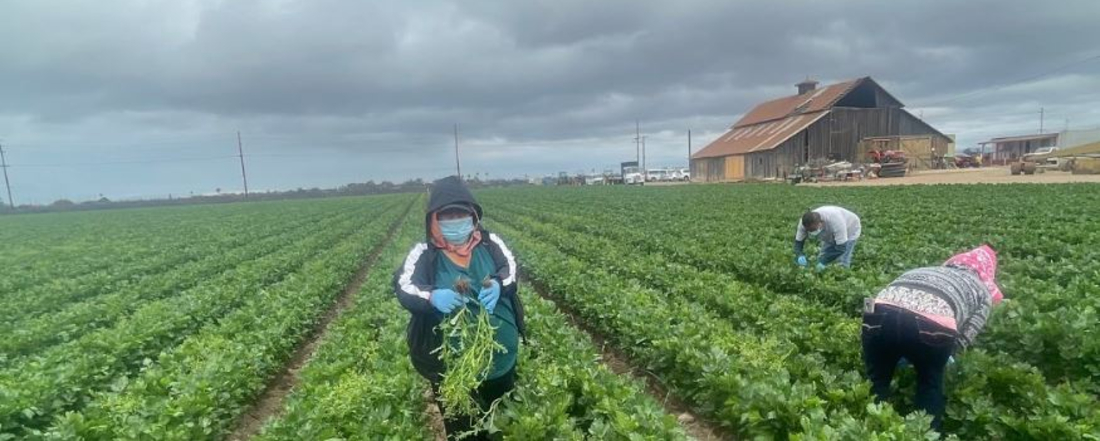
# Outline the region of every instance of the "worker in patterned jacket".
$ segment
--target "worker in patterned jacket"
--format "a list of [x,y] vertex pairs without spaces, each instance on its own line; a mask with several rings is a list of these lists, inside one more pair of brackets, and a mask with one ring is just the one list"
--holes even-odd
[[846,209],[835,206],[823,206],[804,213],[797,226],[794,247],[797,265],[805,267],[809,264],[804,252],[805,239],[810,238],[815,238],[822,242],[817,264],[817,270],[824,270],[827,265],[836,262],[846,268],[851,266],[852,257],[857,242],[861,234],[861,220],[856,214]]
[[880,402],[889,398],[894,370],[903,359],[914,366],[917,376],[916,407],[933,416],[933,429],[941,431],[946,401],[943,384],[945,370],[955,351],[970,346],[982,330],[993,306],[1001,302],[1003,295],[995,282],[997,259],[995,251],[987,244],[967,252],[954,256],[941,266],[915,269],[902,274],[872,299],[865,300],[861,337],[864,363],[876,397]]
[[[517,291],[517,271],[515,259],[508,247],[500,237],[484,229],[481,224],[483,210],[460,179],[455,176],[434,181],[425,217],[426,240],[413,247],[394,276],[394,290],[401,305],[411,313],[407,330],[407,340],[412,363],[416,370],[431,383],[436,394],[446,368],[434,351],[442,345],[442,337],[436,329],[442,319],[464,305],[467,297],[455,291],[456,281],[461,278],[472,281],[478,302],[491,314],[490,322],[495,328],[495,339],[505,350],[494,353],[489,371],[474,397],[483,410],[514,387],[520,338],[524,331],[524,313]],[[448,417],[443,405],[437,400],[444,415],[444,421],[449,438],[470,431],[473,422],[471,417]],[[487,277],[489,286],[483,288],[482,283]],[[480,439],[484,434],[478,434],[469,439]]]

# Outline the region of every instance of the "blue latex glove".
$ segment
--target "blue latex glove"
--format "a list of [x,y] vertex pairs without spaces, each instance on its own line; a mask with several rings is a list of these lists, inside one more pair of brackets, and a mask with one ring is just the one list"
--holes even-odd
[[450,289],[438,289],[431,292],[429,299],[430,304],[443,314],[449,314],[465,303],[465,299],[456,292]]
[[826,265],[822,263],[819,262],[816,266],[816,269],[818,272],[823,271],[826,269]]
[[801,267],[805,267],[808,265],[808,261],[805,255],[799,255],[796,259],[796,263]]
[[955,360],[953,356],[950,356],[948,361],[948,365],[956,363],[955,362]]
[[491,280],[491,286],[480,291],[478,297],[478,301],[485,307],[488,312],[492,313],[500,297],[500,284],[495,280]]

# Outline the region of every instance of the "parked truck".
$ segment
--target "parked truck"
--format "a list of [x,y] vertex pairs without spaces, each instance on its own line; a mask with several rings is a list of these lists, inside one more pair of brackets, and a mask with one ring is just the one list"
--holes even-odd
[[627,185],[644,184],[645,180],[644,175],[637,161],[621,162],[621,170],[622,182]]

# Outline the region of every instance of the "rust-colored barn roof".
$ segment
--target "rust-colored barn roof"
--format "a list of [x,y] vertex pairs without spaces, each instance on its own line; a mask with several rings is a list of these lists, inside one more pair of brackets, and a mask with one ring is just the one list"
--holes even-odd
[[808,127],[830,111],[825,110],[814,113],[798,114],[781,119],[769,121],[747,126],[734,127],[694,155],[693,158],[706,158],[742,154],[771,149]]
[[692,156],[694,158],[706,158],[742,154],[773,149],[828,113],[839,100],[865,81],[873,81],[868,76],[831,85],[804,93],[764,102],[756,106],[736,123],[724,134]]
[[784,118],[796,113],[813,113],[832,108],[833,104],[866,78],[861,78],[854,80],[846,81],[810,91],[804,94],[790,96],[769,101],[759,104],[737,122],[732,128],[742,127]]

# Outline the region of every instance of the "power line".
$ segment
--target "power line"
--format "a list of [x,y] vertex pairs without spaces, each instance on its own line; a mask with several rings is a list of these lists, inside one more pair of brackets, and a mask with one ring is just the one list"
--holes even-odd
[[200,139],[198,140],[192,139],[156,140],[152,140],[136,142],[119,142],[115,141],[87,142],[82,141],[28,142],[9,143],[9,147],[30,148],[47,150],[64,149],[58,146],[75,146],[82,149],[89,147],[131,147],[171,145],[204,143],[209,145],[210,141]]
[[[238,155],[225,155],[194,157],[142,159],[124,159],[109,161],[87,162],[53,163],[22,163],[8,164],[13,168],[26,168],[35,167],[39,168],[52,167],[75,167],[109,165],[144,164],[165,163],[191,161],[200,161],[230,159],[240,159],[240,151]],[[299,154],[291,153],[251,153],[243,156],[247,158],[318,158],[318,154],[306,153]],[[350,151],[346,153],[359,154],[406,152],[409,148],[403,147],[390,147],[392,148]]]
[[[385,148],[353,149],[331,149],[328,151],[335,151],[341,153],[353,154],[358,155],[362,154],[383,153],[389,153],[406,152],[410,149],[405,146],[392,146]],[[316,153],[250,153],[244,156],[247,158],[268,157],[303,158],[317,158],[321,156]],[[468,141],[465,145],[471,145]]]
[[[272,153],[254,152],[247,155],[243,154],[243,138],[236,155],[219,155],[175,157],[133,158],[124,158],[102,161],[80,162],[32,162],[7,164],[8,168],[69,168],[122,165],[161,164],[180,162],[218,161],[228,159],[234,159],[241,163],[243,158],[305,158],[320,159],[325,158],[315,153]],[[575,140],[566,140],[562,141],[520,141],[498,143],[490,141],[482,142],[467,142],[466,146],[471,146],[475,148],[501,148],[555,146],[564,142],[568,144]],[[409,148],[405,146],[388,146],[384,148],[345,149],[340,152],[352,155],[366,155],[378,153],[388,153],[409,152]],[[636,138],[639,166],[643,161],[643,138],[640,134]],[[456,141],[456,172],[460,172],[460,163],[457,133],[455,133]],[[581,140],[580,144],[592,143],[599,143],[599,140]],[[242,182],[247,179],[246,163],[242,176]],[[5,145],[6,149],[12,145],[10,143]]]
[[251,158],[264,157],[287,158],[315,158],[318,156],[314,154],[292,154],[270,153],[250,153],[247,157]]
[[174,158],[165,158],[142,160],[130,160],[76,163],[41,163],[15,164],[8,166],[15,168],[33,168],[74,167],[78,167],[108,165],[149,164],[156,163],[181,162],[200,161],[207,161],[227,159],[236,159],[238,155],[224,155],[222,156],[198,157]]
[[1041,79],[1067,69],[1074,66],[1090,62],[1096,60],[1100,60],[1100,54],[1098,54],[1068,63],[1040,73],[1018,79],[1005,84],[990,86],[972,91],[961,95],[930,103],[925,104],[919,107],[928,107],[953,102],[980,94],[1004,89],[1008,87]]
[[[19,163],[8,165],[12,167],[39,167],[84,166],[130,164],[165,163],[176,161],[192,161],[217,160],[230,158],[239,159],[242,152],[237,155],[220,155],[174,158],[134,159],[122,159],[109,161],[58,163]],[[249,158],[272,157],[277,158],[318,158],[317,153],[261,153],[251,153],[242,156]],[[347,150],[340,150],[345,153],[354,154],[391,153],[408,151],[407,147],[399,146],[394,146],[386,148],[378,148]]]
[[[147,141],[128,141],[124,142],[106,141],[95,142],[75,141],[67,141],[45,142],[41,141],[8,143],[6,147],[29,151],[86,151],[89,147],[110,148],[123,148],[141,151],[178,151],[182,146],[189,149],[200,148],[222,149],[217,145],[224,141],[210,138],[223,135],[203,135],[188,139],[151,139]],[[266,140],[281,141],[276,145],[284,145],[306,140],[315,144],[330,146],[339,146],[373,144],[392,144],[392,141],[385,139],[353,139],[337,137],[327,138],[320,142],[314,136],[292,135],[250,134],[250,140]],[[398,137],[406,143],[409,139],[426,140],[437,140],[439,135],[413,134],[405,134]]]
[[[934,117],[930,116],[929,118],[941,118],[945,116],[975,116],[985,118],[1008,117],[1030,118],[1039,113],[1037,110],[1024,110],[1009,112],[990,113],[965,109],[953,111],[945,115],[939,115]],[[1052,115],[1059,116],[1072,115],[1069,113],[1053,112],[1047,111],[1046,114],[1050,118]]]
[[193,151],[210,150],[211,152],[222,151],[225,146],[211,143],[205,141],[199,142],[182,141],[174,144],[152,144],[148,147],[143,145],[129,144],[76,145],[72,144],[27,144],[21,143],[8,145],[10,151],[46,154],[61,154],[94,151],[98,153],[143,153]]
[[[573,145],[606,145],[606,139],[588,138],[569,138],[560,140],[510,140],[499,142],[492,139],[461,141],[467,148],[501,148]],[[319,143],[312,140],[310,149],[320,149],[352,154],[391,153],[411,151],[407,145],[396,146],[389,142],[372,142],[365,144],[361,141],[343,140],[336,144],[331,142]],[[89,147],[102,146],[139,147],[144,144],[127,144],[101,143],[73,148],[68,144],[24,143],[8,143],[4,146],[11,152],[17,150],[24,153],[44,153],[56,151],[77,152],[87,152]],[[254,144],[246,158],[264,157],[313,158],[319,157],[314,153],[264,153],[262,145],[258,148]],[[165,146],[152,148],[137,148],[131,151],[119,151],[116,153],[140,153],[158,151],[180,152],[180,147]],[[186,146],[188,150],[218,150],[225,148],[203,143],[203,145],[193,146]],[[279,150],[293,149],[297,145],[284,143],[276,146]],[[250,139],[261,139],[265,136],[250,134]],[[179,141],[165,144],[188,144],[192,141]],[[428,138],[426,135],[417,138]],[[237,159],[240,155],[233,155]]]

